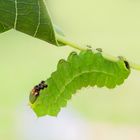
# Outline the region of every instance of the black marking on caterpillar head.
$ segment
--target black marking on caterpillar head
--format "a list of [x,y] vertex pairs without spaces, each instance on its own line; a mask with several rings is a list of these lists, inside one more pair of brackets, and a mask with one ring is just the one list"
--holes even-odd
[[43,90],[43,89],[48,87],[47,83],[46,85],[45,82],[46,81],[41,81],[38,85],[34,86],[35,87],[31,90],[30,94],[29,99],[32,104],[35,102],[38,97],[41,90]]
[[129,70],[130,68],[129,62],[122,56],[118,56],[119,59],[123,61],[127,69]]
[[124,60],[125,65],[128,70],[130,69],[130,66],[128,61]]

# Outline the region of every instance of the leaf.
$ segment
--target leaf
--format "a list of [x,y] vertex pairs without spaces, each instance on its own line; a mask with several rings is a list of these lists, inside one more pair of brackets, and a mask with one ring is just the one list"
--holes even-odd
[[45,41],[47,41],[47,42],[58,46],[59,44],[55,36],[55,33],[53,25],[49,15],[48,12],[47,8],[45,4],[45,0],[0,0],[0,33],[4,32],[12,28],[13,28],[19,31],[27,34]]
[[2,33],[10,29],[11,29],[11,28],[5,25],[0,23],[0,33]]
[[68,58],[67,61],[62,59],[59,62],[57,66],[57,70],[51,74],[51,77],[44,82],[49,86],[43,90],[40,91],[39,95],[36,100],[31,106],[37,116],[41,116],[48,115],[56,116],[60,110],[61,108],[66,106],[68,100],[71,99],[72,94],[77,93],[75,92],[83,87],[91,86],[92,87],[96,86],[100,88],[102,87],[106,87],[110,89],[115,88],[117,84],[118,85],[121,85],[128,76],[130,74],[130,70],[124,61],[120,59],[116,62],[113,62],[108,60],[104,58],[100,52],[96,53],[95,53],[90,50],[86,50],[88,51],[81,51],[79,55],[74,52],[71,53]]

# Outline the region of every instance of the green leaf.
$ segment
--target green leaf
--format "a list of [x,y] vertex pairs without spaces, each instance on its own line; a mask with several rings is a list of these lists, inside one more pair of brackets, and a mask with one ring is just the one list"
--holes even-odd
[[126,67],[126,62],[122,60],[121,59],[116,62],[113,62],[108,60],[104,58],[100,52],[96,53],[95,53],[90,50],[86,50],[88,51],[81,51],[80,54],[73,52],[70,54],[67,60],[60,60],[57,66],[57,70],[56,71],[52,73],[50,78],[46,80],[46,84],[49,86],[43,90],[40,91],[39,95],[36,100],[31,106],[37,116],[49,115],[56,116],[60,110],[61,108],[66,106],[68,100],[71,99],[72,94],[76,93],[77,90],[82,88],[83,87],[92,86],[92,87],[96,86],[100,88],[102,87],[106,87],[110,89],[115,88],[117,84],[118,85],[121,85],[128,76],[130,74],[130,70],[127,65]]
[[6,31],[11,29],[11,28],[5,25],[0,23],[0,33],[2,33]]
[[55,33],[53,25],[49,15],[48,12],[47,8],[45,4],[45,0],[0,0],[0,33],[3,32],[4,32],[12,28],[13,28],[19,31],[27,34],[45,41],[47,41],[47,42],[58,46],[59,44],[55,36]]

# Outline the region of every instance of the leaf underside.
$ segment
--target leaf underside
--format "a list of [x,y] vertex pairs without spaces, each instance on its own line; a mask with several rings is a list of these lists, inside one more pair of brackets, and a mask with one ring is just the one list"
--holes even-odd
[[61,108],[66,106],[67,102],[77,90],[82,89],[80,88],[89,86],[93,87],[96,86],[100,88],[102,87],[106,87],[110,89],[115,88],[117,84],[118,85],[121,85],[128,76],[130,73],[130,69],[127,68],[123,60],[118,60],[117,62],[113,62],[108,60],[104,58],[100,52],[95,53],[90,50],[86,50],[88,51],[83,51],[78,54],[74,52],[70,54],[67,60],[60,60],[57,66],[57,70],[56,71],[52,73],[50,78],[46,80],[46,84],[49,86],[45,89],[40,91],[40,94],[37,99],[31,106],[37,116],[42,116],[47,115],[56,116],[59,112]]
[[27,34],[33,37],[35,37],[57,46],[59,46],[59,42],[57,42],[57,40],[55,36],[55,33],[53,25],[49,15],[48,12],[47,8],[45,4],[45,0],[0,0],[0,33],[4,32],[13,28],[19,31]]

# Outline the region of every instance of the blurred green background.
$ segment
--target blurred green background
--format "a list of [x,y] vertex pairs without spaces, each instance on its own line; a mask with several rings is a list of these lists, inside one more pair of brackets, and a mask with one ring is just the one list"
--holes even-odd
[[[47,79],[56,68],[57,63],[60,58],[67,58],[68,54],[75,49],[67,47],[58,48],[45,42],[31,37],[13,30],[0,34],[0,96],[0,140],[29,140],[33,139],[50,140],[58,139],[63,140],[95,140],[118,139],[123,140],[140,139],[140,85],[139,87],[140,72],[134,71],[133,70],[130,76],[123,85],[112,90],[92,88],[83,89],[77,92],[69,102],[68,107],[63,109],[56,118],[46,116],[39,119],[38,120],[28,105],[28,95],[33,86],[43,80]],[[106,52],[116,56],[121,55],[135,62],[140,63],[140,21],[139,17],[140,9],[140,1],[136,0],[82,0],[48,0],[47,3],[53,22],[59,26],[63,30],[67,37],[75,41],[84,45],[89,44],[96,48],[101,48]]]

